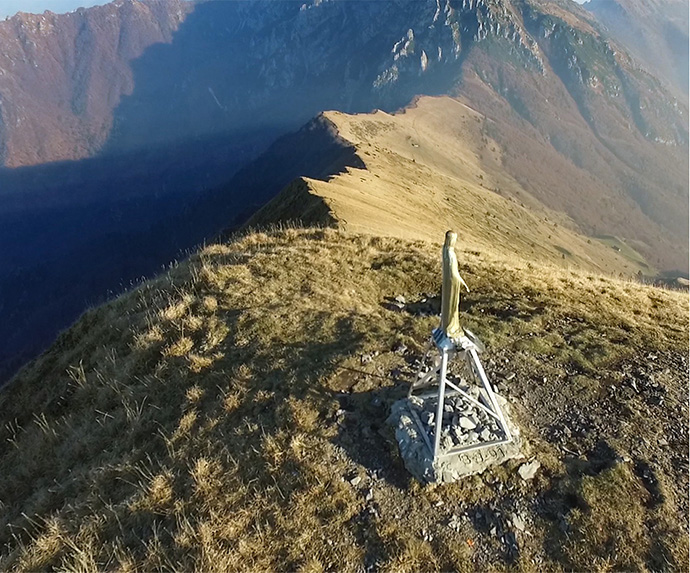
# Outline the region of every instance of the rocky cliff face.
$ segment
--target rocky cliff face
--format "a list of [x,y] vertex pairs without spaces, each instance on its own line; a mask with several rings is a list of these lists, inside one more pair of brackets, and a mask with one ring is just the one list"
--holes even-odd
[[621,51],[593,28],[587,12],[569,4],[531,0],[437,0],[364,3],[312,0],[303,4],[265,0],[189,3],[179,0],[127,0],[69,14],[20,15],[0,24],[0,85],[2,128],[2,160],[7,167],[90,156],[101,150],[116,152],[216,134],[234,134],[263,127],[275,134],[297,126],[325,108],[368,111],[371,107],[396,108],[418,93],[445,93],[462,84],[463,64],[472,51],[483,51],[500,61],[502,68],[520,68],[542,77],[555,70],[587,120],[596,121],[590,100],[607,101],[617,112],[600,123],[634,123],[643,136],[676,145],[687,142],[686,116],[652,78],[641,74]]

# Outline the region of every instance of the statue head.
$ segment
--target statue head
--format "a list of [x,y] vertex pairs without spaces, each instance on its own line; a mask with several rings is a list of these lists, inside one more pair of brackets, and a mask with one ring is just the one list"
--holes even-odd
[[445,236],[445,242],[444,247],[447,248],[452,248],[456,245],[457,235],[454,231],[448,230]]

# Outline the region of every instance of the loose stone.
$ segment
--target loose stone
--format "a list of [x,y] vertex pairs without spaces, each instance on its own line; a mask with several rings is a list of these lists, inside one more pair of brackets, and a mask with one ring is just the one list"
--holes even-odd
[[528,463],[522,464],[518,470],[518,472],[522,479],[527,481],[533,479],[541,465],[538,460],[534,460]]
[[407,346],[403,343],[399,341],[396,341],[391,348],[391,351],[397,354],[402,355],[407,351]]
[[521,516],[515,513],[513,514],[512,515],[511,520],[515,529],[520,530],[518,531],[524,532],[525,530],[525,525],[524,521]]
[[441,449],[443,450],[447,450],[451,449],[454,445],[454,442],[452,438],[449,434],[446,434],[442,436],[441,441]]

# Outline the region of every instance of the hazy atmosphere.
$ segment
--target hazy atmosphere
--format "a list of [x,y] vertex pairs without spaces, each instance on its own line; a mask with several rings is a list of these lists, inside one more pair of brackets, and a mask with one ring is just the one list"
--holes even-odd
[[107,0],[4,0],[0,6],[0,17],[4,17],[11,16],[20,11],[31,13],[41,13],[47,10],[57,13],[62,13],[74,10],[80,7],[89,7],[95,5],[105,4]]
[[[74,10],[80,7],[87,7],[105,4],[108,0],[5,0],[0,7],[0,18],[11,16],[20,11],[31,13],[41,13],[46,10],[49,10],[56,13],[62,13]],[[580,4],[584,3],[584,0],[574,0]],[[228,2],[234,0],[224,0]]]

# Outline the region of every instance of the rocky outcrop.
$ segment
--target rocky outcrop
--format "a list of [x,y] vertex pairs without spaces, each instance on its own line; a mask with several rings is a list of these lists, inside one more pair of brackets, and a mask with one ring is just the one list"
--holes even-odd
[[605,121],[631,121],[651,140],[673,144],[688,140],[683,110],[648,77],[640,77],[630,62],[593,29],[585,11],[576,7],[553,12],[553,4],[534,0],[426,0],[419,2],[378,2],[310,1],[302,4],[264,0],[189,3],[182,0],[125,0],[68,14],[18,15],[0,24],[0,107],[2,118],[2,161],[6,167],[87,157],[99,152],[114,154],[210,136],[244,137],[248,130],[266,130],[267,139],[300,125],[321,110],[368,111],[372,108],[395,109],[419,94],[449,93],[462,86],[466,58],[474,51],[483,51],[502,66],[523,69],[538,78],[555,70],[590,120],[589,99],[608,98],[618,103],[618,115]]

